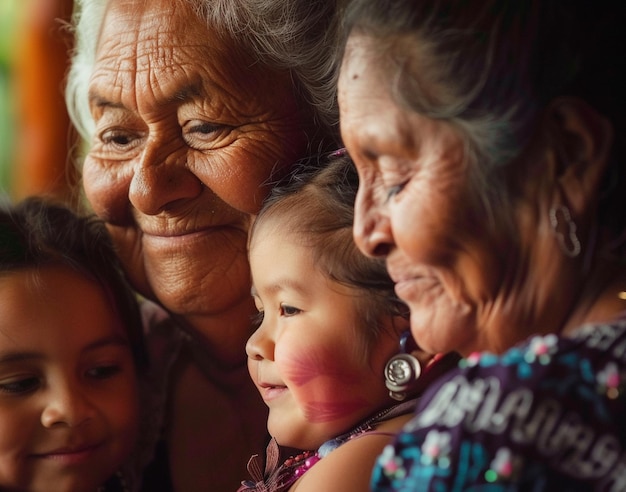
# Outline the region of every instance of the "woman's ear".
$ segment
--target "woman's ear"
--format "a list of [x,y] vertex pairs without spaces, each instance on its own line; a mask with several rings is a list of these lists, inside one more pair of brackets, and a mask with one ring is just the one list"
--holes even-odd
[[603,176],[606,170],[613,140],[613,129],[610,121],[582,99],[570,97],[563,97],[554,100],[547,109],[546,119],[548,142],[553,150],[556,161],[555,178],[563,199],[574,216],[583,214],[590,204],[596,199]]

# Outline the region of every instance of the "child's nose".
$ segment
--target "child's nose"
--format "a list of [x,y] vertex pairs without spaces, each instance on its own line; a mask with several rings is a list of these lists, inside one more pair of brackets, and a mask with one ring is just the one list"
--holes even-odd
[[42,413],[41,418],[42,425],[47,428],[50,428],[57,425],[65,425],[71,427],[77,427],[93,417],[95,413],[95,409],[89,400],[83,389],[79,385],[63,384],[55,388],[51,388],[49,392],[49,398]]
[[246,347],[246,352],[249,359],[257,360],[261,360],[265,359],[272,360],[274,359],[274,343],[271,337],[268,336],[267,330],[261,327],[259,327],[252,335],[247,342]]

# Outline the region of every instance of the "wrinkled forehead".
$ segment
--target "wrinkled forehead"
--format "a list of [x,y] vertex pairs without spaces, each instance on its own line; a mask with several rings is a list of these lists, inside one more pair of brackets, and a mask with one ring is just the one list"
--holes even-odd
[[451,103],[456,96],[455,85],[450,77],[446,61],[439,58],[434,42],[418,32],[410,32],[388,36],[384,38],[356,30],[349,36],[344,52],[338,84],[340,104],[349,88],[358,87],[359,81],[364,80],[370,85],[369,90],[376,87],[388,92],[394,103],[412,111],[424,114],[437,105]]
[[99,39],[95,62],[89,83],[91,96],[96,99],[122,104],[128,108],[139,106],[141,110],[153,110],[155,105],[191,97],[207,100],[207,93],[220,100],[227,99],[229,94],[239,94],[241,105],[258,105],[260,101],[251,96],[256,93],[262,93],[266,87],[283,88],[289,81],[287,72],[277,79],[276,73],[262,63],[252,63],[250,56],[245,53],[239,42],[219,32],[215,26],[208,26],[205,20],[199,18],[186,0],[159,0],[147,2],[143,0],[110,0]]
[[205,22],[197,16],[186,0],[110,0],[107,7],[100,34],[97,51],[98,63],[105,63],[109,57],[119,70],[147,65],[147,61],[156,69],[179,64],[194,51],[210,48],[213,53],[225,50],[226,46],[214,29],[208,29]]

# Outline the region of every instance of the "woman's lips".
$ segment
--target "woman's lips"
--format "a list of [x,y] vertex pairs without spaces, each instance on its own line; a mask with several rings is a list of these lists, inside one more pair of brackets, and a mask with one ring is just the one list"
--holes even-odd
[[396,295],[407,303],[411,302],[415,303],[426,304],[433,302],[440,295],[441,285],[437,278],[430,276],[421,276],[417,275],[412,277],[403,276],[397,280],[394,280],[395,284],[394,288]]
[[147,237],[163,239],[172,239],[209,233],[223,228],[226,226],[219,226],[210,226],[198,228],[182,230],[156,230],[142,229],[142,234]]

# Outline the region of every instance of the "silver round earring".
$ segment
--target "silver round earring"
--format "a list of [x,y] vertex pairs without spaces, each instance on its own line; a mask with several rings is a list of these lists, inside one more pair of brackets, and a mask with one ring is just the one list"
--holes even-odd
[[385,367],[384,373],[386,386],[389,391],[389,396],[396,400],[401,401],[406,398],[406,393],[412,382],[419,378],[421,374],[421,366],[418,360],[407,351],[407,342],[411,335],[408,330],[401,335],[400,342],[400,353],[390,358]]

